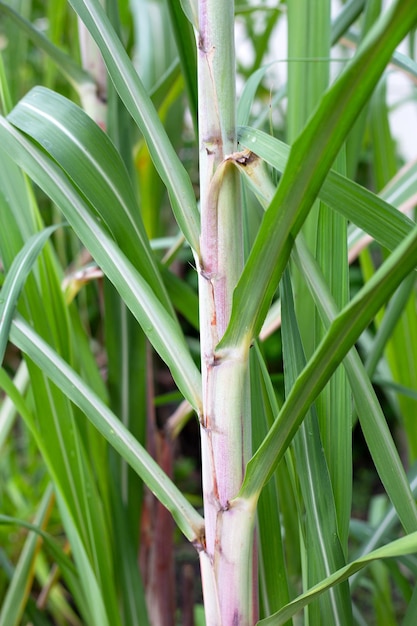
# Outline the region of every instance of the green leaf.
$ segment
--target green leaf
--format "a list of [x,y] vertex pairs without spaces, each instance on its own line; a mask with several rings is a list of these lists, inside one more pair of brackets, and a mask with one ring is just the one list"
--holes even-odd
[[0,292],[0,365],[3,360],[8,340],[9,331],[19,296],[22,290],[27,277],[43,247],[53,232],[57,230],[58,226],[53,226],[43,230],[29,239],[14,260],[6,276],[6,278]]
[[[346,356],[344,363],[362,430],[377,471],[390,499],[394,506],[404,528],[409,532],[415,531],[417,527],[417,510],[403,466],[383,413],[364,367],[354,347]],[[338,309],[314,260],[301,239],[296,245],[296,258],[302,272],[306,278],[324,325],[327,330],[338,313]]]
[[187,282],[180,278],[173,272],[168,269],[165,265],[161,265],[160,269],[162,277],[166,286],[167,291],[174,307],[191,325],[194,329],[199,330],[199,308],[198,297],[196,293]]
[[[188,101],[195,131],[197,137],[198,123],[198,107],[197,84],[197,58],[194,32],[192,26],[188,23],[187,18],[196,28],[197,20],[197,8],[194,0],[168,0],[167,4],[170,13],[172,26],[178,51],[183,75],[188,97]],[[190,7],[191,11],[187,11]]]
[[[395,385],[392,381],[384,380],[377,381],[374,375],[379,361],[381,359],[387,343],[393,332],[397,324],[402,313],[405,309],[410,296],[414,292],[415,277],[412,273],[400,286],[387,307],[382,321],[373,340],[371,350],[366,356],[365,365],[368,375],[384,389],[391,385]],[[401,351],[402,356],[405,354]]]
[[[136,537],[132,537],[131,528],[129,524],[129,519],[136,511],[135,507],[123,503],[122,494],[116,484],[113,495],[112,519],[115,536],[115,551],[120,557],[116,585],[123,602],[124,626],[150,626],[143,585],[137,561],[138,545]],[[138,526],[138,514],[135,520]]]
[[132,185],[126,169],[115,147],[103,131],[77,106],[65,98],[46,88],[37,87],[24,97],[8,116],[8,121],[34,139],[53,157],[92,205],[129,259],[138,269],[168,311],[172,311],[151,251],[140,216]]
[[201,376],[192,359],[183,337],[180,333],[176,324],[145,281],[120,250],[84,199],[74,187],[62,171],[44,152],[13,129],[4,119],[0,118],[0,135],[2,139],[2,148],[7,150],[10,157],[15,159],[53,200],[58,205],[77,234],[116,288],[144,330],[148,338],[170,368],[178,387],[194,408],[199,411],[201,400]]
[[[396,50],[392,55],[391,64],[398,68],[403,70],[407,72],[413,76],[413,77],[417,77],[417,62],[410,57]],[[352,44],[357,45],[359,40],[358,36],[354,32],[350,31],[344,35],[346,40]],[[413,34],[413,31],[410,32],[410,38]],[[375,14],[375,8],[373,10]],[[378,4],[374,3],[375,6]]]
[[52,485],[49,485],[45,492],[37,510],[33,524],[5,515],[0,515],[0,524],[7,525],[17,525],[30,531],[24,545],[5,596],[2,600],[2,604],[0,612],[0,626],[11,626],[20,624],[31,588],[39,546],[39,539],[42,538],[47,551],[51,554],[55,562],[59,567],[65,581],[75,598],[79,599],[81,594],[80,582],[73,564],[69,558],[62,550],[51,536],[41,528],[49,518],[54,497]]
[[[73,516],[74,510],[68,507],[60,491],[57,491],[57,500],[64,526],[70,543],[76,566],[83,584],[81,591],[81,598],[76,595],[75,597],[78,601],[78,605],[84,610],[83,617],[85,621],[93,626],[111,626],[115,623],[122,624],[118,614],[109,615],[110,612],[108,599],[106,595],[106,582],[113,595],[114,587],[111,581],[103,581],[101,579],[103,572],[95,570],[97,554],[92,559],[79,532],[77,525],[74,521]],[[110,544],[104,542],[101,546],[102,549]],[[107,555],[107,564],[109,560],[109,555]],[[103,554],[98,556],[103,559]],[[96,531],[100,530],[96,526]],[[93,523],[89,520],[89,524]],[[117,607],[113,608],[117,611]]]
[[[293,441],[296,469],[305,508],[305,521],[303,525],[307,567],[304,576],[307,587],[344,565],[345,561],[338,528],[335,503],[329,471],[320,434],[316,410],[313,405],[304,419]],[[286,394],[291,389],[299,373],[305,365],[305,358],[295,312],[289,272],[285,271],[280,285],[281,293],[283,358]],[[348,587],[343,585],[323,598],[320,608],[321,614],[329,618],[333,624],[348,622],[351,609]]]
[[234,294],[232,313],[228,329],[219,345],[219,349],[232,348],[238,345],[249,345],[253,338],[258,334],[290,254],[293,240],[305,219],[346,136],[360,111],[370,96],[378,81],[396,46],[417,21],[417,6],[413,0],[402,0],[394,3],[373,29],[358,50],[356,55],[323,98],[307,125],[292,147],[288,163],[273,200],[264,217],[253,247]]
[[258,88],[266,73],[272,64],[269,64],[260,68],[253,73],[246,82],[238,102],[237,109],[237,122],[239,126],[246,126],[248,122],[252,105]]
[[[5,525],[16,525],[31,531],[40,537],[44,542],[47,549],[53,557],[55,561],[64,572],[71,575],[76,581],[76,570],[74,565],[68,556],[57,543],[55,539],[41,528],[42,519],[38,521],[38,524],[34,523],[30,523],[24,520],[1,514],[0,515],[0,524]],[[53,486],[49,485],[44,495],[40,508],[48,516],[50,512],[51,502],[53,499]]]
[[[105,318],[105,345],[108,358],[107,373],[107,382],[110,398],[110,407],[129,431],[141,444],[145,446],[146,436],[147,407],[150,400],[147,393],[149,378],[148,368],[150,347],[142,330],[134,317],[110,282],[106,280],[104,286]],[[113,449],[109,458],[114,488],[120,501],[120,505],[125,509],[124,522],[129,530],[127,535],[135,541],[131,549],[137,551],[139,530],[138,525],[143,497],[143,484],[137,475]]]
[[[346,358],[345,365],[349,373],[353,393],[364,433],[370,450],[378,471],[390,497],[395,504],[399,515],[405,528],[414,531],[416,511],[412,505],[412,501],[402,466],[378,402],[368,378],[358,357],[353,350]],[[326,328],[332,319],[337,315],[338,311],[328,293],[328,287],[316,266],[316,262],[308,252],[302,238],[296,245],[297,259],[302,258],[301,274],[308,279],[308,283]],[[264,184],[264,197],[260,200],[264,203],[268,202],[267,184]],[[325,308],[323,304],[331,301],[333,303]],[[339,436],[340,426],[338,422],[337,429],[337,436]],[[407,184],[398,182],[400,188]],[[396,474],[391,472],[395,466]],[[396,188],[392,191],[396,195]],[[255,182],[252,176],[251,182]],[[257,186],[259,181],[255,179]]]
[[417,587],[415,587],[405,615],[403,621],[401,622],[401,626],[414,626],[415,617],[417,610]]
[[18,413],[21,415],[27,414],[29,410],[22,394],[26,391],[29,381],[28,373],[26,365],[23,361],[19,367],[12,382],[4,369],[0,367],[0,388],[5,392],[6,396],[1,404],[0,411],[0,452],[1,452],[12,428]]
[[401,282],[417,266],[417,228],[410,234],[397,248],[356,296],[332,322],[325,336],[305,368],[298,378],[268,435],[261,446],[248,464],[246,474],[240,495],[244,497],[260,490],[270,476],[273,470],[287,448],[306,412],[331,375],[380,308],[395,290]]
[[198,8],[196,0],[179,0],[180,4],[185,15],[191,24],[198,30]]
[[18,26],[28,37],[32,43],[48,55],[59,68],[62,73],[66,76],[76,90],[77,90],[81,95],[88,85],[93,89],[95,88],[93,79],[88,72],[84,71],[72,58],[55,45],[48,39],[27,20],[14,10],[11,6],[0,0],[0,13],[5,15],[15,22]]
[[385,390],[391,390],[397,393],[414,400],[417,401],[417,391],[405,386],[394,382],[391,380],[387,380],[383,378],[375,375],[372,379],[375,384],[379,386]]
[[[257,507],[257,528],[259,539],[258,549],[259,555],[259,591],[261,615],[268,615],[277,610],[289,601],[288,578],[284,555],[283,536],[285,529],[275,522],[281,518],[278,483],[274,475],[261,493]],[[250,354],[250,369],[251,403],[252,415],[256,416],[252,424],[252,432],[253,448],[257,448],[266,434],[278,410],[274,390],[267,370],[267,366],[262,357],[259,345],[256,343]]]
[[65,394],[70,400],[80,408],[99,431],[140,476],[161,502],[170,510],[180,529],[190,541],[200,539],[202,530],[202,518],[194,509],[153,459],[124,426],[120,421],[95,393],[89,388],[75,371],[22,320],[18,319],[13,322],[11,334],[11,340],[40,367],[43,371]]
[[397,156],[395,143],[390,131],[388,107],[386,102],[387,92],[387,88],[386,79],[382,79],[378,85],[370,101],[369,114],[369,123],[370,140],[373,153],[372,164],[375,189],[379,191],[394,177],[397,171]]
[[156,109],[159,110],[163,107],[164,103],[169,99],[170,94],[175,88],[177,84],[181,79],[181,68],[178,59],[175,59],[153,87],[150,93],[151,99]]
[[[94,607],[90,608],[85,598],[77,603],[84,619],[89,623],[102,624],[108,622],[115,626],[119,623],[117,597],[112,582],[113,565],[106,502],[108,479],[108,467],[102,462],[107,448],[100,445],[104,440],[86,420],[81,421],[79,412],[68,400],[43,374],[31,360],[27,359],[31,388],[31,411],[24,410],[21,414],[35,441],[48,471],[53,479],[56,493],[72,512],[71,523],[76,529],[77,541],[82,543],[82,563],[76,560],[79,574],[85,588],[89,588],[94,577],[96,587],[100,589],[101,598],[94,598]],[[75,337],[79,338],[79,333],[73,335],[68,312],[60,286],[60,272],[52,247],[48,246],[44,250],[35,271],[28,276],[19,308],[38,332],[69,362],[74,363],[73,350]],[[29,182],[22,172],[10,161],[14,168],[9,165],[9,155],[3,155],[2,160],[14,182],[27,191],[27,200],[13,193],[7,196],[8,201],[1,204],[2,215],[8,225],[7,231],[2,230],[0,239],[1,253],[6,267],[10,267],[15,256],[20,250],[24,241],[42,225]],[[94,380],[94,376],[81,367],[86,381]],[[85,558],[89,559],[88,567],[80,567]],[[96,363],[90,359],[89,364],[96,370]],[[16,198],[22,199],[21,204],[17,204]],[[7,184],[1,187],[7,191]],[[1,176],[3,184],[3,170]]]
[[193,250],[198,254],[199,248],[199,216],[195,198],[190,179],[167,136],[155,109],[139,78],[135,69],[103,10],[98,0],[71,0],[71,4],[82,20],[100,48],[110,76],[122,100],[140,129],[147,143],[152,159],[159,174],[167,188],[178,224]]
[[[395,508],[391,505],[386,511],[383,518],[379,520],[376,527],[370,528],[370,532],[361,545],[359,550],[354,554],[355,558],[361,557],[377,547],[385,541],[392,538],[394,529],[398,522],[398,516]],[[408,474],[407,476],[414,499],[417,492],[417,466],[414,466]],[[350,586],[352,590],[354,590],[363,574],[358,573],[353,575],[350,581]]]
[[[393,208],[389,202],[396,206],[411,197],[415,192],[413,180],[413,170],[407,169],[404,176],[394,183],[383,193],[383,197],[378,196],[333,170],[330,170],[318,195],[321,200],[371,236],[382,245],[390,250],[396,247],[411,230],[414,224],[409,218]],[[271,136],[259,130],[248,128],[241,128],[239,132],[239,144],[252,151],[280,172],[284,172],[287,162],[290,149],[286,144]],[[355,234],[355,240],[361,236],[361,232]],[[349,238],[354,243],[353,235]]]
[[335,20],[333,21],[332,26],[331,40],[333,45],[338,42],[339,39],[356,20],[363,11],[365,4],[365,0],[348,0],[341,9]]
[[373,561],[381,559],[395,558],[417,552],[417,534],[416,532],[399,539],[370,553],[363,557],[352,562],[339,570],[290,603],[272,616],[258,622],[258,626],[282,626],[286,621],[314,599],[333,586],[348,579],[352,575]]

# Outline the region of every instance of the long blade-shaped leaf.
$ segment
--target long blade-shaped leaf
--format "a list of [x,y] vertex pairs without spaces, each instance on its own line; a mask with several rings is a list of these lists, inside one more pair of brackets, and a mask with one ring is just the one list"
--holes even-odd
[[2,139],[2,146],[15,161],[25,169],[62,210],[77,234],[95,258],[105,273],[113,283],[145,331],[149,339],[169,367],[179,388],[195,409],[199,412],[201,391],[201,378],[178,327],[149,286],[123,254],[93,212],[62,171],[45,153],[21,135],[0,117],[0,135]]
[[22,319],[18,319],[13,322],[11,333],[11,340],[37,364],[43,371],[66,395],[70,400],[80,408],[99,431],[132,467],[140,476],[161,502],[170,510],[178,525],[188,539],[195,541],[201,538],[203,520],[182,494],[152,458],[123,425],[120,421],[94,392],[83,381],[77,373]]
[[[312,406],[294,439],[294,447],[296,466],[305,508],[305,539],[308,555],[306,578],[309,586],[332,573],[345,564],[336,515],[335,501],[327,463],[320,434],[316,410]],[[290,390],[300,372],[305,365],[305,357],[294,309],[294,302],[289,273],[285,271],[280,285],[282,306],[282,340],[286,390]],[[342,624],[349,619],[350,603],[348,588],[344,585],[330,592],[322,601],[321,612],[335,625]]]
[[[31,411],[23,410],[21,415],[32,434],[55,485],[55,491],[72,511],[72,525],[76,526],[78,541],[83,543],[82,549],[89,561],[88,572],[85,567],[80,567],[79,573],[84,585],[90,585],[90,578],[96,578],[96,589],[100,587],[105,603],[91,596],[92,608],[85,601],[78,605],[88,623],[101,625],[107,622],[117,625],[119,621],[116,594],[111,582],[112,560],[107,523],[106,492],[108,481],[107,469],[103,463],[103,438],[84,420],[80,420],[78,412],[61,392],[42,373],[29,358],[27,362],[31,384]],[[27,277],[24,292],[19,304],[21,311],[42,336],[69,362],[74,362],[70,341],[76,336],[81,339],[81,354],[85,354],[84,341],[81,337],[76,324],[72,328],[60,285],[60,274],[52,248],[48,246],[44,251],[34,272]],[[0,203],[1,215],[8,228],[1,230],[0,244],[2,260],[6,268],[10,268],[26,240],[39,229],[40,217],[32,197],[29,183],[21,171],[7,155],[2,155],[1,187],[5,190],[14,185],[27,190],[27,194],[7,194]],[[83,368],[85,379],[91,383],[94,377]],[[87,358],[90,369],[96,370],[96,364]]]
[[136,71],[120,41],[116,35],[103,9],[97,0],[71,0],[71,4],[85,24],[99,46],[111,78],[122,100],[139,127],[147,143],[156,168],[168,190],[177,222],[193,250],[199,252],[199,218],[195,198],[190,179],[167,136],[155,109]]
[[265,215],[247,263],[235,291],[231,322],[218,348],[233,347],[237,345],[249,345],[253,337],[257,335],[263,322],[280,277],[289,257],[293,240],[305,219],[348,132],[378,81],[396,46],[417,21],[417,6],[413,0],[402,0],[394,3],[373,29],[343,73],[323,98],[318,108],[293,146],[290,155],[287,166],[274,198]]
[[86,197],[100,216],[130,261],[135,265],[167,309],[171,311],[168,299],[158,272],[140,216],[131,182],[126,169],[114,145],[103,131],[77,106],[65,98],[46,88],[37,87],[24,97],[8,116],[8,120],[15,126],[37,141],[57,162]]
[[[282,514],[278,497],[279,489],[274,476],[265,487],[260,496],[257,508],[257,528],[259,536],[258,545],[259,556],[260,598],[260,615],[269,615],[277,610],[289,601],[288,580],[288,573],[285,566],[283,539],[284,529],[276,521]],[[252,425],[252,437],[254,446],[258,447],[271,424],[274,416],[278,411],[275,393],[264,361],[258,345],[256,345],[250,355],[250,375],[252,415],[257,415]]]
[[345,580],[374,560],[389,558],[394,558],[413,553],[417,551],[417,534],[416,532],[390,543],[345,566],[283,608],[272,616],[258,622],[258,626],[282,626],[286,621],[310,602],[334,585],[339,583]]
[[326,335],[295,384],[271,430],[261,446],[248,464],[245,478],[240,496],[259,492],[282,456],[309,407],[328,380],[336,367],[342,360],[379,309],[395,290],[403,279],[417,266],[417,228],[413,231],[392,254],[366,285],[332,322]]
[[[371,236],[382,245],[390,250],[396,247],[411,230],[414,224],[409,218],[393,208],[390,203],[396,206],[415,193],[414,184],[416,176],[407,176],[399,188],[392,186],[380,197],[351,180],[331,170],[318,194],[325,203]],[[255,153],[279,171],[283,172],[286,166],[290,149],[285,143],[259,130],[250,128],[241,128],[239,134],[239,141],[241,145]]]
[[[356,405],[363,431],[378,472],[390,498],[394,502],[400,518],[405,528],[413,531],[415,527],[416,512],[405,475],[395,446],[369,380],[365,373],[364,368],[354,349],[346,356],[345,365],[348,372]],[[332,298],[328,293],[328,288],[321,273],[316,267],[315,261],[308,252],[302,239],[297,244],[297,258],[302,266],[301,273],[308,278],[309,285],[326,328],[338,313]],[[267,186],[271,187],[267,179],[261,201],[267,204],[269,199]],[[252,185],[260,181],[249,179]],[[255,185],[255,192],[259,192],[259,188]],[[396,186],[391,190],[396,194]],[[395,474],[391,469],[396,468]],[[390,205],[385,205],[390,209]]]
[[331,36],[332,44],[335,44],[346,31],[356,20],[364,8],[365,0],[349,0],[344,5],[341,11],[333,22]]
[[[404,468],[373,388],[358,354],[354,347],[347,355],[344,362],[349,381],[363,433],[380,478],[390,498],[405,529],[409,532],[415,531],[417,527],[417,510]],[[302,272],[307,278],[307,282],[311,291],[325,327],[328,328],[333,319],[337,316],[338,311],[334,301],[329,292],[322,275],[303,242],[296,243],[296,258]]]
[[[60,491],[57,491],[57,498],[60,511],[68,538],[71,545],[72,551],[77,568],[82,575],[83,586],[81,590],[83,601],[81,605],[85,612],[83,616],[84,620],[93,626],[112,626],[113,623],[122,624],[118,614],[109,617],[106,593],[102,591],[103,583],[100,579],[100,571],[97,573],[94,569],[85,546],[73,517],[73,512],[67,505]],[[104,545],[108,545],[107,541]]]

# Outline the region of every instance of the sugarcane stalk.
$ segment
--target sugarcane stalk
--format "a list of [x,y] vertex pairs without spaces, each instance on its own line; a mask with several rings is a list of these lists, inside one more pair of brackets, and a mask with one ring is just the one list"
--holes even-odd
[[250,453],[250,410],[248,396],[248,345],[223,353],[215,350],[225,331],[230,317],[233,291],[243,267],[242,220],[238,179],[236,169],[224,159],[237,150],[234,35],[234,3],[229,0],[199,0],[198,60],[201,235],[198,263],[199,283],[201,351],[203,388],[203,413],[201,417],[201,436],[204,509],[206,529],[205,543],[201,546],[200,555],[207,626],[250,626],[255,620],[253,552],[252,541],[255,504],[236,497],[242,482],[245,465]]

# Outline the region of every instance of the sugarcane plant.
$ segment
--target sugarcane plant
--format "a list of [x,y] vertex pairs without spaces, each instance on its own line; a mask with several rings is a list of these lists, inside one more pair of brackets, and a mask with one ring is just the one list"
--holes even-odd
[[[27,454],[40,455],[43,474],[32,494],[38,505],[32,516],[10,506],[12,489],[5,486],[0,521],[4,538],[17,528],[29,531],[12,563],[11,550],[2,550],[0,626],[50,622],[93,626],[199,624],[226,626],[371,623],[361,600],[361,582],[372,588],[373,608],[378,623],[412,625],[417,604],[417,512],[413,466],[416,457],[417,331],[414,270],[417,264],[417,233],[411,212],[417,196],[415,164],[398,171],[398,156],[390,134],[385,79],[391,67],[407,72],[415,93],[417,66],[413,56],[417,11],[415,0],[395,0],[383,11],[379,2],[349,0],[332,22],[330,1],[287,0],[286,4],[227,0],[141,0],[130,4],[115,0],[62,0],[28,7],[1,1],[3,49],[0,59],[0,253],[2,280],[0,303],[1,406],[0,445],[13,461],[16,436],[23,427]],[[353,428],[358,421],[384,493],[384,510],[377,519],[355,524],[352,506]],[[199,555],[204,613],[175,610],[172,569],[162,566],[172,559],[172,520]],[[173,479],[171,439],[189,419],[198,421],[201,450],[201,506],[196,506]],[[266,88],[274,27],[285,20],[288,28],[287,83],[276,91]],[[155,371],[169,370],[177,406],[163,434],[156,425]],[[373,191],[354,182],[366,141],[373,151]],[[249,72],[234,44],[237,21],[253,44],[255,60]],[[362,278],[354,296],[349,294],[349,262],[358,255]],[[387,420],[388,412],[400,418],[404,449],[399,453]],[[271,346],[280,351],[283,373],[278,379],[269,372]],[[385,399],[379,399],[372,383],[385,377]],[[46,35],[33,18],[45,13],[49,21]],[[337,72],[330,78],[334,45],[338,44]],[[106,362],[104,373],[96,346],[104,346]],[[407,37],[410,55],[396,52]],[[237,99],[237,76],[247,79]],[[65,539],[53,532],[57,523]]]

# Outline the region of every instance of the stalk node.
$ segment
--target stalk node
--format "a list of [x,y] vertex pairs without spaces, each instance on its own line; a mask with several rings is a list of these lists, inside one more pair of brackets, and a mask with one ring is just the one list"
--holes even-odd
[[203,430],[207,430],[208,427],[207,426],[208,421],[205,415],[203,413],[200,417],[199,415],[199,421],[200,425]]
[[221,137],[217,136],[210,136],[208,137],[202,141],[202,145],[205,150],[207,155],[213,155],[219,152],[223,143]]
[[206,52],[204,44],[204,38],[200,31],[199,33],[198,36],[197,46],[198,44],[198,49],[202,51],[203,53],[207,53]]
[[199,553],[203,551],[206,551],[206,545],[205,528],[201,527],[198,534],[196,538],[192,543],[193,546],[196,550]]
[[198,37],[197,42],[198,48],[204,55],[208,56],[209,54],[213,54],[215,50],[215,46],[211,45],[210,47],[206,47],[206,44],[204,35],[200,31],[198,35]]
[[224,359],[225,358],[221,355],[217,353],[212,353],[212,354],[208,356],[206,360],[207,366],[209,368],[213,368],[221,364],[221,363]]
[[206,280],[212,284],[216,277],[216,275],[214,272],[206,271],[203,266],[200,266],[200,275]]
[[212,422],[210,415],[206,414],[202,416],[200,420],[200,425],[201,427],[208,435],[210,438],[211,433],[215,432],[215,428],[213,428],[214,424],[214,421]]

